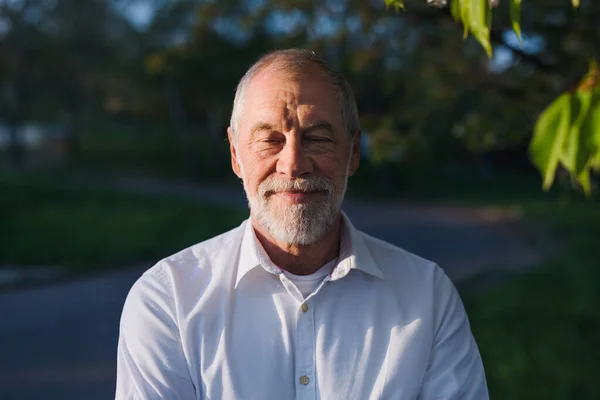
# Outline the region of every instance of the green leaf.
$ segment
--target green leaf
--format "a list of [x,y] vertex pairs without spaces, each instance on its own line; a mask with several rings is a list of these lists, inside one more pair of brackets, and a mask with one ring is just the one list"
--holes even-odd
[[576,91],[571,98],[571,113],[573,120],[568,137],[565,141],[566,147],[563,156],[562,162],[565,167],[570,173],[573,179],[579,183],[587,196],[591,196],[590,170],[594,153],[597,151],[593,138],[593,132],[592,125],[595,124],[592,104],[594,99],[592,91]]
[[600,90],[593,94],[593,96],[587,118],[583,122],[581,128],[581,139],[589,155],[589,166],[597,170],[600,170]]
[[451,14],[456,21],[460,20],[463,26],[463,38],[467,38],[470,31],[475,38],[482,46],[485,50],[487,55],[491,58],[493,54],[490,39],[490,32],[492,20],[492,11],[488,0],[452,0],[450,4],[450,10]]
[[470,22],[469,24],[470,19],[471,5],[471,0],[455,0],[458,1],[460,6],[460,10],[461,20],[463,24],[463,38],[466,39],[468,35],[470,27]]
[[404,1],[402,0],[385,0],[385,3],[387,7],[392,7],[397,11],[401,10],[400,9],[404,10],[405,6],[404,5]]
[[564,142],[569,130],[570,120],[570,93],[564,93],[543,111],[534,128],[534,135],[530,145],[530,153],[533,162],[543,176],[543,186],[546,191],[550,188],[554,180],[554,176],[560,160],[563,150]]
[[586,132],[581,130],[582,124],[587,120],[592,99],[592,93],[585,91],[577,91],[570,96],[570,111],[571,119],[570,128],[566,139],[564,142],[563,152],[561,156],[561,161],[565,168],[570,172],[572,176],[577,176],[587,168],[591,154],[591,149],[586,144],[585,138],[580,137]]
[[590,163],[590,167],[594,172],[599,173],[600,173],[600,153],[599,151],[592,159]]
[[450,11],[453,18],[456,22],[457,22],[461,21],[461,13],[462,1],[458,0],[451,0],[450,7]]
[[580,184],[586,196],[590,196],[592,192],[591,188],[590,175],[590,168],[585,168],[581,173],[577,175],[577,180]]
[[513,29],[518,39],[521,45],[521,31],[520,27],[521,13],[521,0],[510,0],[510,17],[512,24]]
[[491,9],[489,4],[489,0],[471,0],[468,2],[470,5],[469,18],[467,22],[473,35],[486,51],[488,57],[492,58],[492,49],[490,40],[491,18]]

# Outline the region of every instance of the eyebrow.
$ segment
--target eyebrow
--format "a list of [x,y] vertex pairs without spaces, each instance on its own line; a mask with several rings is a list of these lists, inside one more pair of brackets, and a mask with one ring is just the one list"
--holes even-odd
[[259,122],[252,128],[250,132],[250,136],[251,140],[255,138],[258,133],[264,131],[273,131],[274,127],[270,124],[265,122]]
[[326,130],[331,134],[335,133],[334,132],[333,126],[328,121],[323,120],[313,123],[309,123],[302,127],[300,131],[303,134],[305,134],[315,130],[322,129]]
[[[333,135],[334,131],[332,124],[325,120],[322,120],[317,122],[310,122],[300,129],[300,134],[305,134],[309,133],[314,130],[323,129],[327,131]],[[271,132],[276,129],[270,123],[264,122],[260,122],[253,126],[250,132],[250,137],[252,141],[260,132],[267,131]]]

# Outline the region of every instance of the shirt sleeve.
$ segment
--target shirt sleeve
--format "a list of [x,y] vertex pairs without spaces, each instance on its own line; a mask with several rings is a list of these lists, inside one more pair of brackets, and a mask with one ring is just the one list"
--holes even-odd
[[159,264],[147,272],[134,284],[127,297],[121,317],[117,356],[117,373],[116,400],[168,399],[181,400],[196,399],[196,395],[182,347],[169,278]]
[[462,302],[453,284],[442,270],[438,268],[434,291],[434,339],[427,370],[425,374],[418,400],[488,400],[489,398],[483,365],[478,349],[472,334],[467,316]]

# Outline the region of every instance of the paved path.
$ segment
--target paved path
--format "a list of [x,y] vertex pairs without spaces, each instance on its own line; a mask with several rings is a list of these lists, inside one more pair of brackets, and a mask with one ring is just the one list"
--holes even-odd
[[[150,262],[131,269],[85,280],[52,284],[44,287],[4,293],[0,293],[0,314],[2,318],[0,333],[0,400],[27,400],[32,399],[89,400],[114,398],[115,358],[120,311],[128,290],[138,276],[147,268],[151,266]],[[455,281],[461,281],[490,268],[501,266],[508,269],[519,269],[537,261],[537,253],[527,246],[512,223],[490,221],[490,213],[459,209],[391,204],[355,203],[349,202],[344,208],[357,227],[439,263]],[[149,181],[114,182],[118,186],[141,192],[178,194],[240,205],[246,204],[241,189],[223,188],[199,189],[180,184],[167,186]]]

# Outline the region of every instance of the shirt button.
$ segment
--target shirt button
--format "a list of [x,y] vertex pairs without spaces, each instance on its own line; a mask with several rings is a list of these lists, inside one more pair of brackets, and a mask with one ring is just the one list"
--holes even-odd
[[301,384],[306,385],[308,385],[310,381],[309,377],[307,376],[301,376],[299,380]]
[[301,306],[301,308],[303,312],[307,312],[309,308],[309,306],[305,303],[304,302]]

